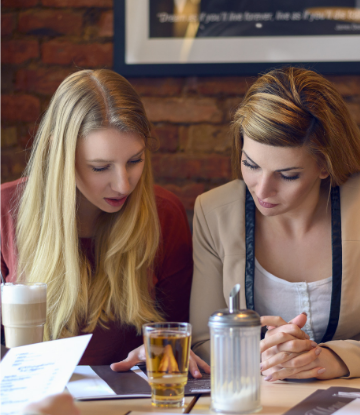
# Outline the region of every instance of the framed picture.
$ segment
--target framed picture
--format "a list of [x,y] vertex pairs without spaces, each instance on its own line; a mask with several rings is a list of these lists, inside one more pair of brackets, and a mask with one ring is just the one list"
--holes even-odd
[[125,76],[175,76],[204,75],[252,75],[278,66],[291,65],[308,67],[322,73],[349,74],[360,73],[360,0],[251,0],[114,0],[114,69]]

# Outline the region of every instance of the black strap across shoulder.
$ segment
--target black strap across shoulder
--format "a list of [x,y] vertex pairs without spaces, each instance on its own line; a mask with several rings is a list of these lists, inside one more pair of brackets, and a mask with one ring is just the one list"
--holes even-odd
[[331,205],[332,237],[332,291],[329,320],[327,329],[323,337],[322,342],[326,342],[332,340],[337,328],[339,320],[341,298],[342,276],[342,251],[341,226],[340,190],[338,186],[331,189]]
[[[331,189],[331,202],[332,258],[332,291],[330,311],[328,326],[323,338],[322,342],[330,341],[333,337],[336,331],[338,324],[340,312],[342,277],[342,252],[341,229],[340,192],[339,186]],[[255,204],[251,195],[248,189],[246,189],[245,208],[245,232],[246,254],[245,277],[245,288],[246,304],[248,309],[254,310],[254,279],[255,257]]]
[[245,289],[246,303],[247,309],[254,310],[254,279],[255,257],[255,204],[253,199],[247,187],[246,189],[245,206],[245,234],[246,254],[245,277]]

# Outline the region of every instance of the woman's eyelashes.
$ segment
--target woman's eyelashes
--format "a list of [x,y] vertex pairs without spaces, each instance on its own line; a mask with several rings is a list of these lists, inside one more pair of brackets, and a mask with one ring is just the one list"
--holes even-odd
[[[108,166],[101,167],[97,167],[91,166],[91,169],[95,172],[102,172],[108,170],[110,167],[110,165],[106,165]],[[143,158],[138,158],[140,159],[133,160],[129,160],[128,163],[129,166],[133,166],[137,164],[142,162],[143,160]]]
[[128,163],[132,165],[140,163],[143,161],[143,158],[141,158],[134,160],[130,160]]
[[101,167],[97,167],[91,166],[91,169],[95,172],[101,172],[106,171],[109,167],[110,166]]
[[[280,177],[285,180],[289,181],[293,181],[298,179],[301,176],[298,174],[291,176],[286,176],[281,173],[280,172]],[[242,160],[242,162],[244,166],[249,168],[253,170],[259,169],[259,166],[251,164],[246,160]]]
[[243,165],[249,168],[254,170],[259,168],[259,166],[250,164],[247,160],[242,160]]
[[299,174],[292,176],[285,176],[281,174],[281,177],[285,180],[291,181],[296,180],[300,177]]

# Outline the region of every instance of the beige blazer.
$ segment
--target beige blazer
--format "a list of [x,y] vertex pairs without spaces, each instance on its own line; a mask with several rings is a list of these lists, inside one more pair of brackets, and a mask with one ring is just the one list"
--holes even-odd
[[[206,361],[210,361],[208,318],[215,310],[228,307],[227,301],[230,290],[236,283],[240,283],[242,288],[245,287],[246,248],[245,241],[245,198],[246,188],[243,181],[236,180],[200,195],[196,200],[193,231],[194,269],[190,311],[190,320],[193,326],[193,340],[194,350]],[[339,355],[348,367],[350,372],[350,377],[360,377],[360,174],[358,173],[347,180],[340,190],[342,257],[342,275],[339,320],[333,339],[320,345],[329,348]],[[241,289],[241,308],[246,308],[245,290]]]

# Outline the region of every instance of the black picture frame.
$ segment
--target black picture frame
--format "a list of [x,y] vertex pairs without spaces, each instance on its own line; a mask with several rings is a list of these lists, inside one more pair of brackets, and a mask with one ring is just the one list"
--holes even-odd
[[126,19],[125,6],[126,0],[114,0],[114,62],[113,69],[117,72],[126,77],[159,77],[172,76],[176,77],[191,76],[231,76],[256,75],[277,67],[290,66],[304,67],[326,75],[347,75],[360,74],[360,61],[298,62],[291,61],[285,62],[224,63],[192,63],[160,64],[156,63],[152,64],[128,64],[125,62],[126,28]]

